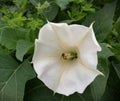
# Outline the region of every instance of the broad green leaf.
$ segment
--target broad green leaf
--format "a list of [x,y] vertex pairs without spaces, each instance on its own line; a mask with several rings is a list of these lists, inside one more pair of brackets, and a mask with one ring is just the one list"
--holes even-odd
[[98,69],[105,75],[103,76],[104,75],[99,75],[90,86],[91,88],[91,90],[94,101],[100,101],[102,96],[103,96],[103,95],[105,91],[108,78],[109,74],[108,61],[108,57],[113,55],[113,54],[109,49],[105,43],[101,43],[103,44],[100,44],[102,48],[102,51],[98,54],[99,58],[99,60]]
[[0,44],[6,47],[6,48],[15,50],[16,48],[17,41],[20,39],[29,39],[29,36],[30,30],[19,28],[14,29],[8,28],[2,28],[4,29],[0,29]]
[[16,60],[14,60],[11,56],[3,54],[0,53],[0,101],[23,101],[24,91],[24,89],[26,81],[35,77],[35,74],[33,69],[30,64],[27,60],[22,63],[23,64],[18,64]]
[[54,94],[54,92],[47,88],[41,81],[37,79],[33,79],[33,80],[28,81],[26,85],[26,90],[24,98],[24,101],[85,101],[83,97],[81,96],[83,95],[81,95],[77,93],[76,93],[72,95],[67,97],[63,95],[57,94],[58,93]]
[[56,2],[59,6],[61,9],[61,10],[65,10],[63,9],[67,8],[68,3],[69,5],[70,0],[56,0]]
[[25,54],[33,47],[33,43],[29,41],[25,40],[20,40],[17,42],[16,49],[16,56],[18,60],[22,61]]
[[113,66],[119,78],[120,78],[120,63],[113,63]]
[[97,12],[89,15],[87,17],[83,23],[85,25],[89,25],[94,21],[95,21],[94,28],[94,30],[96,34],[97,39],[101,42],[106,38],[106,37],[112,30],[113,24],[112,26],[113,22],[113,18],[115,10],[116,4],[116,2],[112,2],[114,3],[107,4],[101,9]]

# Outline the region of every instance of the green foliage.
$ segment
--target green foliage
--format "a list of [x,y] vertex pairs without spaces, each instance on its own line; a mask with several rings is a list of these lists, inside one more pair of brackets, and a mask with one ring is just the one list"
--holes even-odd
[[115,44],[115,43],[110,44],[112,45],[110,48],[113,53],[115,54],[115,58],[119,60],[120,62],[120,50],[119,52],[120,47],[120,43]]
[[48,19],[46,20],[52,21],[56,16],[58,12],[58,7],[55,2],[52,2],[55,0],[30,0],[30,2],[34,5],[37,10],[37,15],[38,15],[44,19],[44,20]]
[[31,28],[33,30],[39,29],[44,23],[43,20],[36,18],[38,19],[28,18],[28,20],[29,20],[27,24],[27,28]]
[[[0,3],[0,101],[112,101],[116,99],[120,99],[119,95],[120,93],[120,86],[119,88],[120,80],[120,39],[120,1],[110,0],[102,0],[104,1],[98,0],[1,0]],[[98,68],[105,76],[99,76],[92,82],[90,86],[88,86],[83,94],[76,93],[67,97],[59,94],[55,94],[49,89],[39,80],[38,80],[30,63],[33,54],[34,42],[38,35],[40,28],[48,21],[46,20],[56,22],[65,22],[70,24],[73,23],[81,24],[89,26],[93,22],[95,21],[94,25],[94,29],[96,36],[99,41],[102,48],[102,51],[98,53],[99,59]],[[120,100],[115,100],[118,101]]]
[[20,10],[24,10],[28,2],[28,0],[13,0],[15,3],[17,7],[19,7]]
[[105,91],[108,78],[109,74],[109,70],[108,63],[109,65],[108,58],[109,57],[114,55],[107,46],[107,44],[103,43],[101,44],[102,50],[98,55],[99,57],[99,61],[98,68],[103,74],[104,75],[99,75],[94,81],[91,85],[91,90],[93,97],[94,101],[100,101]]
[[113,65],[117,74],[120,80],[120,63],[113,63]]
[[10,51],[6,48],[4,46],[0,45],[0,53],[3,53],[10,54]]
[[29,38],[30,30],[28,29],[19,28],[19,29],[3,28],[1,28],[0,31],[0,43],[3,47],[4,46],[9,49],[15,50],[16,48],[17,41],[21,39],[27,39],[31,40]]
[[76,20],[77,21],[81,20],[85,17],[86,17],[88,12],[95,12],[95,8],[91,7],[93,6],[92,3],[90,3],[85,0],[77,0],[79,1],[75,0],[71,0],[71,4],[72,3],[69,7],[71,8],[67,11],[69,16],[72,20]]
[[[88,100],[86,100],[86,96],[76,93],[67,97],[63,95],[57,94],[55,94],[44,85],[40,80],[36,79],[31,79],[33,80],[28,81],[26,87],[26,91],[24,99],[24,101],[41,101],[39,100],[44,101],[44,100],[47,101],[93,101],[91,100],[90,99],[89,97]],[[90,93],[88,92],[84,92],[87,94],[85,95],[90,95]],[[34,89],[31,89],[32,88]]]
[[22,63],[23,64],[18,64],[16,60],[11,57],[11,56],[3,54],[0,54],[0,75],[1,73],[0,80],[0,101],[22,101],[23,99],[24,93],[24,89],[26,81],[35,77],[35,74],[32,67],[28,61],[27,60]]
[[108,4],[105,6],[100,10],[94,14],[91,14],[88,16],[87,17],[83,24],[88,25],[90,25],[91,22],[95,21],[94,29],[96,34],[97,39],[101,42],[104,41],[104,40],[106,37],[112,30],[113,25],[111,24],[113,24],[113,20],[115,9],[116,2],[114,2],[109,4]]
[[119,29],[120,23],[120,17],[119,17],[114,25],[115,30],[118,32],[120,32],[120,27]]
[[15,14],[8,13],[7,17],[6,15],[1,18],[1,21],[6,22],[8,25],[9,26],[13,28],[14,27],[24,26],[23,25],[23,23],[26,19],[27,18],[23,16],[22,13],[16,12],[13,13]]
[[41,5],[41,3],[38,3],[36,8],[38,11],[38,13],[43,13],[45,10],[46,9],[51,5],[46,1]]
[[60,10],[63,10],[67,8],[67,4],[68,5],[70,0],[56,0],[57,5],[62,9]]
[[32,42],[25,40],[19,40],[17,41],[16,50],[16,58],[21,61],[22,61],[24,56],[33,46]]

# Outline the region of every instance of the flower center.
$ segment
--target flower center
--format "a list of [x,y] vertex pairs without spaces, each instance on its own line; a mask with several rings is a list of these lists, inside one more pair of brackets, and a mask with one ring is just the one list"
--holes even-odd
[[64,60],[73,60],[78,58],[78,56],[77,52],[64,52],[66,53],[62,53],[62,55],[61,55]]

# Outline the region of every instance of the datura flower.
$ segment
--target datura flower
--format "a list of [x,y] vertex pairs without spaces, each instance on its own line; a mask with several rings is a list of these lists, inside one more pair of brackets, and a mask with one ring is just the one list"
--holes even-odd
[[101,72],[97,70],[97,65],[98,61],[97,56],[97,51],[101,51],[101,48],[98,43],[95,37],[92,25],[89,27],[84,26],[75,24],[69,25],[65,23],[53,23],[49,22],[43,26],[40,30],[38,39],[35,40],[35,48],[32,62],[38,78],[50,89],[54,91],[54,93],[59,93],[67,96],[74,93],[74,92],[83,93],[87,86],[94,80],[97,75],[102,74]]

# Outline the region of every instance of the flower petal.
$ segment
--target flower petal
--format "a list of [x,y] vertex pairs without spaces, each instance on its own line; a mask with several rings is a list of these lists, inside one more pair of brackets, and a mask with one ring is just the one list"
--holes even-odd
[[88,85],[94,80],[96,76],[100,74],[101,73],[97,70],[93,70],[85,67],[78,62],[73,64],[67,65],[66,69],[67,68],[68,68],[67,71],[65,71],[61,78],[61,80],[59,84],[57,90],[56,88],[56,92],[61,93],[59,94],[63,94],[67,96],[75,92],[83,93],[83,92]]
[[50,24],[57,37],[57,39],[61,42],[64,47],[67,47],[72,46],[72,37],[70,33],[69,26],[65,23],[53,23],[49,22],[48,24]]
[[59,57],[59,56],[61,52],[62,51],[60,47],[56,46],[56,45],[45,42],[43,42],[40,40],[36,40],[35,43],[35,48],[32,63],[33,61],[33,63],[37,61],[40,62],[41,60],[42,59],[54,57]]
[[70,35],[71,33],[72,39],[74,41],[72,41],[75,46],[77,46],[75,45],[79,46],[84,37],[87,33],[89,30],[89,28],[85,26],[81,25],[73,24],[74,25],[69,25]]
[[89,30],[84,38],[84,39],[80,45],[79,49],[80,55],[79,53],[80,57],[79,55],[80,59],[80,60],[85,66],[95,68],[95,70],[98,62],[97,55],[97,51],[101,51],[101,48],[98,43],[95,37],[92,27],[92,24],[89,29]]
[[38,76],[38,78],[44,82],[46,86],[54,91],[55,90],[58,83],[59,83],[59,79],[61,76],[61,72],[63,72],[63,66],[62,64],[64,63],[60,63],[63,61],[60,61],[61,57],[62,56],[59,56],[62,50],[61,49],[61,48],[54,46],[54,43],[53,45],[46,42],[47,43],[40,41],[42,40],[36,40],[35,43],[35,47],[34,54],[32,62],[35,70]]
[[37,77],[50,89],[54,91],[56,90],[57,85],[59,85],[59,82],[61,78],[61,76],[64,70],[63,71],[64,67],[63,69],[63,64],[62,64],[58,61],[57,60],[57,59],[52,58],[50,59],[46,59],[42,60],[39,62],[35,62],[34,64],[35,70],[37,74]]
[[56,34],[49,23],[48,23],[46,24],[41,28],[39,33],[38,40],[40,40],[45,43],[49,43],[49,44],[57,46],[61,48],[63,48],[63,46],[59,39],[59,36],[58,38]]

